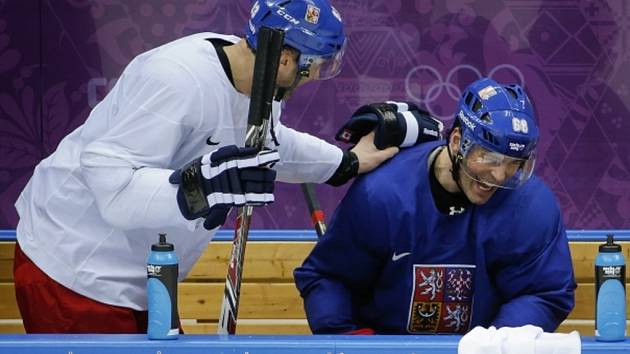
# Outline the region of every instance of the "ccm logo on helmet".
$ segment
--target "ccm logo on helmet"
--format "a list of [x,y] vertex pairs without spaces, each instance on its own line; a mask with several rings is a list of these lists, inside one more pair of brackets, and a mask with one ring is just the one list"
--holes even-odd
[[297,25],[301,22],[300,21],[296,19],[285,11],[285,10],[281,8],[276,11],[278,15],[282,16],[284,19],[290,22],[295,25]]
[[509,144],[509,148],[512,150],[517,151],[521,151],[526,147],[524,146],[526,145],[513,142],[510,142]]

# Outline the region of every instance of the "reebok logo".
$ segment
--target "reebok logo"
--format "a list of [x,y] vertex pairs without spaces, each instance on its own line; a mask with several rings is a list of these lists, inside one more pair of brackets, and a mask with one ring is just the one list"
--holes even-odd
[[252,7],[250,14],[250,18],[254,18],[258,12],[260,7],[259,3],[257,0]]
[[410,252],[406,252],[398,254],[397,254],[394,252],[392,256],[392,261],[396,262],[396,261],[400,260],[400,259],[410,255],[412,253]]
[[459,112],[459,117],[464,123],[467,127],[473,130],[475,129],[476,125],[476,124],[471,121],[462,111]]
[[525,145],[523,144],[512,142],[510,142],[509,145],[510,149],[516,151],[522,151],[525,147]]
[[438,133],[437,131],[432,129],[424,128],[423,131],[424,134],[426,135],[435,136],[433,137],[438,137]]

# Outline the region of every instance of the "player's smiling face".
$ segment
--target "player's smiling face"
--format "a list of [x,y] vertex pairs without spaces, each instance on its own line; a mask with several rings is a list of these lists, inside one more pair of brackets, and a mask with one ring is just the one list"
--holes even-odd
[[[522,164],[522,160],[510,158],[504,155],[490,151],[480,146],[473,146],[460,162],[459,177],[459,186],[468,199],[474,204],[479,205],[486,203],[498,189],[517,172]],[[458,129],[453,134],[453,139],[451,139],[451,148],[455,155],[459,150],[459,142],[461,137]]]
[[479,146],[473,146],[461,163],[460,183],[470,201],[476,204],[482,204],[488,201],[497,189],[502,187],[510,179],[514,176],[524,163],[522,159],[513,158],[491,151]]
[[460,180],[459,182],[463,192],[472,203],[478,205],[482,205],[488,201],[496,191],[497,187],[484,181],[498,181],[493,178],[492,169],[486,167],[470,168],[462,167],[459,174]]

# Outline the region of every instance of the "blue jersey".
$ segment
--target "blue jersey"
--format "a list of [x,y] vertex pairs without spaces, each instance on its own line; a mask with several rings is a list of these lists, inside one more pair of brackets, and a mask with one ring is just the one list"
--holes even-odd
[[441,213],[437,210],[430,187],[428,157],[431,151],[444,142],[422,144],[405,150],[373,172],[357,179],[333,215],[328,231],[319,241],[302,266],[294,270],[295,282],[303,297],[308,321],[314,333],[343,333],[367,327],[386,334],[463,333],[475,326],[518,326],[529,324],[540,326],[546,331],[554,331],[573,308],[575,284],[568,242],[559,207],[550,189],[535,176],[517,190],[497,190],[486,204],[467,208],[463,213],[452,215]]

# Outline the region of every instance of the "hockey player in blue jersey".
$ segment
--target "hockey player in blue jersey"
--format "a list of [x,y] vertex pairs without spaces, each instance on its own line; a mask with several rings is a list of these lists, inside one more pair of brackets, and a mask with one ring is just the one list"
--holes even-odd
[[336,210],[328,229],[301,267],[294,271],[296,285],[301,293],[310,327],[314,333],[372,333],[395,334],[463,333],[475,326],[519,326],[531,323],[547,331],[554,331],[573,308],[575,284],[567,238],[559,206],[549,188],[532,173],[535,161],[535,149],[539,136],[532,105],[523,89],[516,85],[503,85],[489,79],[481,79],[470,85],[461,96],[454,126],[446,141],[426,143],[404,150],[380,168],[356,181]]

